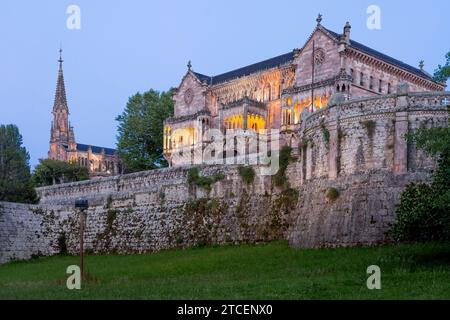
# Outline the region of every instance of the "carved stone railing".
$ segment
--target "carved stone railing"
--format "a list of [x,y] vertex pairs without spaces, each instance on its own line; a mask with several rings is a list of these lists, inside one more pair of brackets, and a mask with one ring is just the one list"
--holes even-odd
[[[302,127],[304,132],[321,125],[324,121],[328,121],[331,114],[336,117],[341,121],[364,117],[366,118],[388,116],[401,110],[418,111],[416,110],[439,111],[445,111],[450,104],[450,92],[416,92],[403,95],[393,94],[374,97],[354,99],[337,104],[315,112],[311,114],[302,120]],[[400,98],[404,98],[403,104],[399,104]]]

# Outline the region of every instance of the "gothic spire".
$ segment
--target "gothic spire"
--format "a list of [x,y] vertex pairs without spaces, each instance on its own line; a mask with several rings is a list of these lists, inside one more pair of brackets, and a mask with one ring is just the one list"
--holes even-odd
[[59,67],[57,83],[56,89],[55,96],[53,111],[57,110],[58,109],[64,109],[68,111],[68,107],[66,98],[66,94],[64,80],[62,65],[63,62],[62,57],[62,49],[59,50],[60,56],[58,61],[59,63]]

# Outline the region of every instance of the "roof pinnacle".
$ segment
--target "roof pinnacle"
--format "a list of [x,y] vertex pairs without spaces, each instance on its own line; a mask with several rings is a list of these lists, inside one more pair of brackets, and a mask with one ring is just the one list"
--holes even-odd
[[319,13],[317,18],[316,21],[318,26],[321,25],[322,17],[323,17],[322,14]]
[[60,46],[59,53],[59,59],[58,61],[61,65],[64,60],[62,60],[62,49]]

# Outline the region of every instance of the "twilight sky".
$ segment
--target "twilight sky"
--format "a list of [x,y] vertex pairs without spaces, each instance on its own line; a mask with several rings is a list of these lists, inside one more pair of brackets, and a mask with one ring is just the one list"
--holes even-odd
[[[55,0],[26,1],[22,0],[1,0],[0,8],[0,124],[12,123],[18,125],[31,156],[31,166],[36,165],[39,158],[45,158],[48,150],[51,116],[57,73],[58,50],[61,42],[63,47],[64,71],[68,102],[77,142],[114,148],[116,141],[116,116],[121,113],[130,95],[150,89],[165,90],[177,85],[186,71],[187,60],[191,59],[194,71],[210,75],[218,74],[284,53],[302,46],[315,27],[317,13],[323,13],[323,26],[340,33],[346,21],[351,21],[351,38],[416,67],[422,58],[425,62],[425,70],[432,73],[438,64],[443,64],[445,53],[450,51],[450,20],[443,14],[450,11],[450,2],[445,0],[411,1],[359,0],[275,1],[253,0],[161,0],[157,1]],[[73,4],[81,8],[81,30],[70,30],[66,27],[67,7]],[[365,24],[369,16],[366,12],[368,5],[378,5],[381,10],[381,30],[369,30]]]

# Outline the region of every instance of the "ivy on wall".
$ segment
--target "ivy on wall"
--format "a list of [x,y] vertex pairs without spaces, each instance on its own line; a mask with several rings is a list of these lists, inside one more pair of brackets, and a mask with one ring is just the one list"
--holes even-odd
[[208,177],[202,176],[200,175],[200,171],[198,167],[194,167],[188,170],[187,179],[188,184],[192,186],[192,185],[197,186],[204,189],[209,192],[211,189],[212,184],[224,179],[225,177],[222,173],[218,173]]

